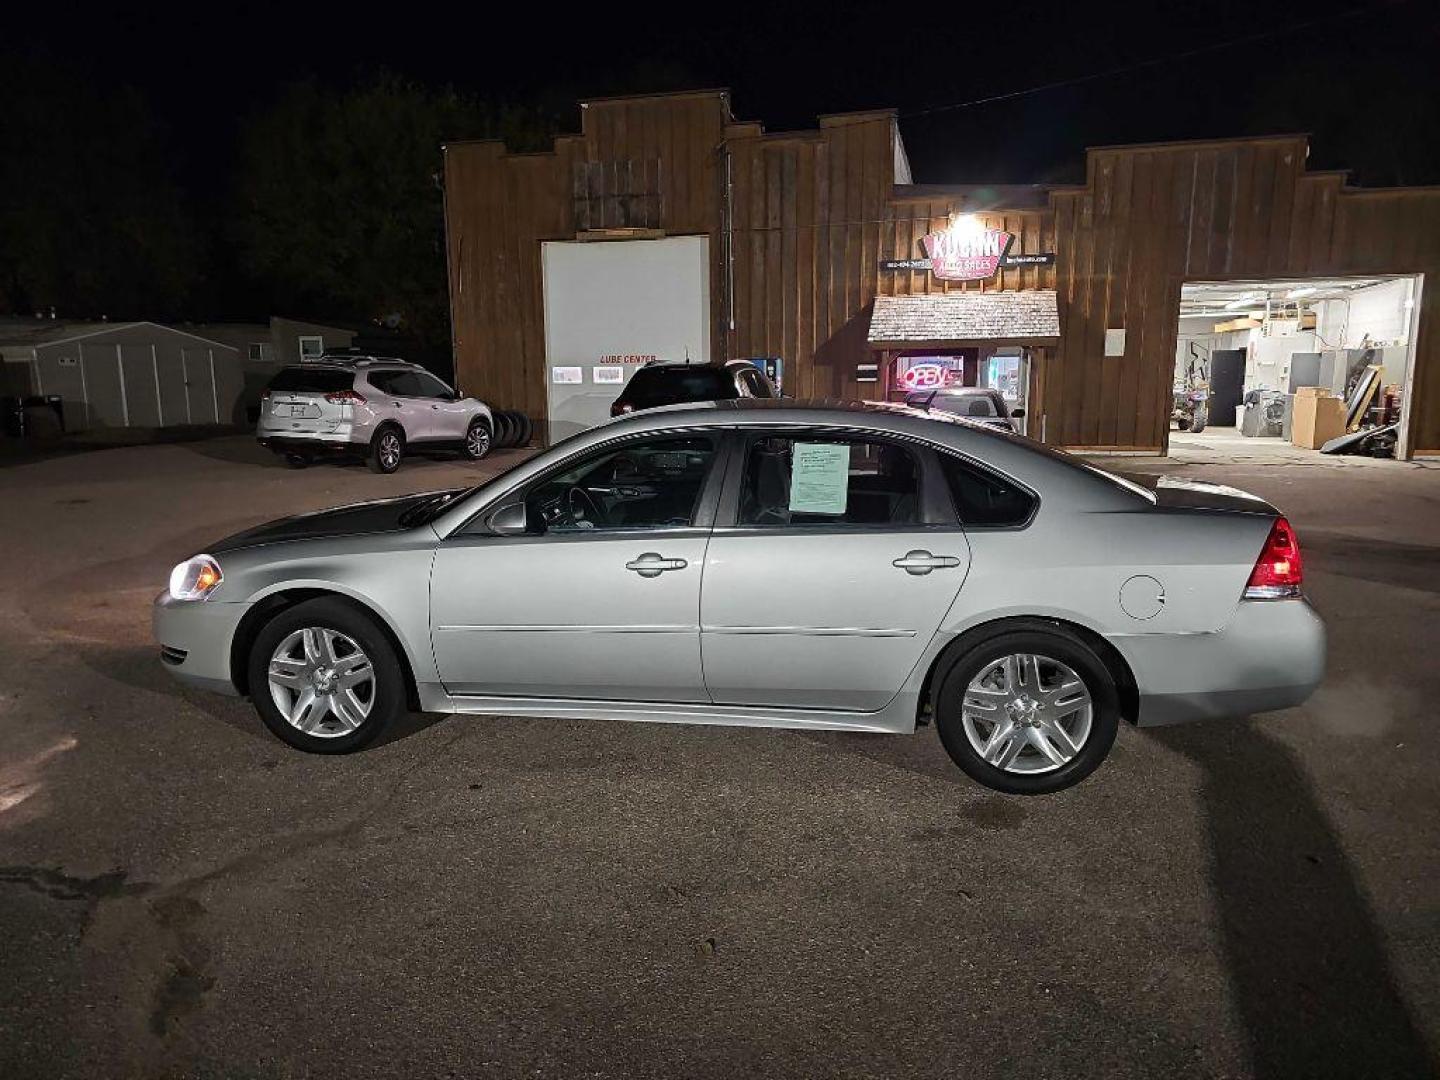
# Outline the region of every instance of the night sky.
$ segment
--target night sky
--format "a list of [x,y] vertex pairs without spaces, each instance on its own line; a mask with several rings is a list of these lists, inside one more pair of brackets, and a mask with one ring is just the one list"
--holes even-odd
[[[736,115],[775,130],[814,126],[816,114],[888,106],[898,107],[917,182],[1076,180],[1086,145],[1296,131],[1313,133],[1311,168],[1349,168],[1366,185],[1440,183],[1440,2],[1398,2],[1115,4],[1029,0],[1025,4],[767,4],[746,8],[723,4],[459,5],[335,5],[309,11],[297,3],[127,5],[113,9],[61,3],[25,5],[9,12],[1,56],[14,50],[58,58],[101,84],[129,83],[145,94],[188,158],[187,172],[225,167],[226,144],[241,117],[263,106],[284,82],[308,76],[341,88],[386,69],[418,82],[547,106],[564,128],[578,125],[577,97],[728,85]],[[1005,100],[929,113],[925,110],[1076,79],[1086,80]]]

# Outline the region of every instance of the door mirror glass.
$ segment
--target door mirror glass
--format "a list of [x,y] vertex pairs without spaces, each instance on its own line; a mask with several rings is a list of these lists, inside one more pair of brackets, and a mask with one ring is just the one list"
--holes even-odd
[[489,523],[491,532],[501,536],[526,535],[529,517],[525,503],[521,502],[503,507],[492,515]]

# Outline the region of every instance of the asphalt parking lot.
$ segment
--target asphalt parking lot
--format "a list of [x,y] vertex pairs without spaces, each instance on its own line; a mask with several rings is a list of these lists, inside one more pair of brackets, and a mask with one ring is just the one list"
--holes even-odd
[[929,728],[911,738],[534,720],[416,717],[380,745],[348,758],[305,757],[269,736],[247,703],[181,691],[162,671],[149,636],[149,605],[173,564],[218,537],[266,519],[361,498],[469,483],[504,463],[412,463],[390,478],[349,466],[287,471],[244,438],[74,454],[0,469],[0,1078],[63,1076],[1067,1077],[1430,1076],[1440,1044],[1440,663],[1440,469],[1366,461],[1222,465],[1199,459],[1163,467],[1257,491],[1287,510],[1305,545],[1308,592],[1330,625],[1330,676],[1307,708],[1245,720],[1121,735],[1109,763],[1077,789],[1030,801],[987,793],[952,767]]

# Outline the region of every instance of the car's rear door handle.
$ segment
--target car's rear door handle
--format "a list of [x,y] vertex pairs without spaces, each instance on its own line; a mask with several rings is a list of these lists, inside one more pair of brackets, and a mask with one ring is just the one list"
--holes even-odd
[[893,560],[892,565],[912,575],[925,575],[937,569],[958,567],[961,559],[947,555],[935,555],[923,549],[910,550],[905,556]]
[[643,577],[653,578],[666,571],[683,569],[688,565],[686,559],[676,558],[667,558],[657,553],[647,552],[625,564],[627,570],[637,572]]

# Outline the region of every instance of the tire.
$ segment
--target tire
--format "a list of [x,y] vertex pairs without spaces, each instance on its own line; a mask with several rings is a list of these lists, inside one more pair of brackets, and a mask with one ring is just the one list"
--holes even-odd
[[389,425],[380,429],[373,438],[366,459],[371,471],[383,474],[392,474],[398,470],[403,460],[405,452],[405,442],[403,433],[397,426]]
[[[1020,629],[1002,632],[969,648],[944,674],[936,691],[934,723],[947,753],[967,775],[988,788],[1010,794],[1031,795],[1048,794],[1072,786],[1093,772],[1106,758],[1117,734],[1120,713],[1117,685],[1103,661],[1079,638],[1062,630]],[[1001,690],[985,687],[993,676],[999,683],[1004,658],[1020,656],[1040,658],[1041,708],[1016,712],[1011,702],[1035,702],[1033,675],[1029,673],[1018,697],[1012,687]],[[1088,731],[1070,753],[1051,735],[1057,719],[1067,739],[1083,730],[1082,713],[1065,711],[1073,703],[1075,691],[1060,697],[1059,708],[1047,697],[1072,675],[1077,676],[1089,698]],[[1018,735],[999,739],[994,757],[1011,757],[1018,739],[1021,747],[1007,766],[988,761],[974,744],[965,720],[967,698],[976,702],[969,727],[980,742],[990,745],[997,728],[1006,725]],[[987,727],[984,706],[989,703],[997,712],[996,727]],[[1041,738],[1065,763],[1059,764],[1039,749]],[[977,690],[970,684],[985,676]],[[1020,728],[1012,726],[1017,718],[1025,721]]]
[[1208,411],[1197,409],[1194,414],[1190,429],[1194,433],[1202,432],[1205,428],[1208,421]]
[[509,448],[512,444],[514,433],[514,427],[511,421],[511,414],[506,410],[501,410],[493,413],[493,417],[495,430],[494,434],[496,447],[502,449]]
[[297,453],[284,453],[283,459],[286,466],[293,469],[302,469],[307,467],[311,463],[309,458],[304,455]]
[[[257,634],[247,662],[251,696],[259,716],[274,735],[295,748],[312,753],[331,754],[347,753],[367,745],[407,710],[407,687],[401,664],[391,644],[372,617],[345,600],[323,597],[300,603],[279,613]],[[271,663],[278,656],[295,657],[307,654],[305,635],[313,635],[322,667],[330,671],[349,662],[356,670],[317,684],[306,660],[286,659],[280,664],[298,684],[296,689],[271,685]],[[332,686],[331,694],[320,696],[321,712],[311,707],[296,724],[280,709],[283,702],[292,712],[301,704],[299,695]],[[368,662],[369,679],[342,689],[343,680],[363,674],[352,647]],[[349,718],[347,723],[329,702],[337,699]],[[314,733],[300,729],[309,723]]]
[[493,437],[490,427],[482,417],[476,417],[471,422],[467,431],[463,452],[464,457],[470,460],[482,460],[489,452],[493,443]]
[[1182,417],[1176,420],[1177,431],[1178,430],[1182,432],[1190,430],[1191,426],[1191,421],[1186,418]]
[[533,422],[525,413],[516,413],[519,422],[520,432],[514,445],[518,448],[524,448],[530,445],[533,434]]

